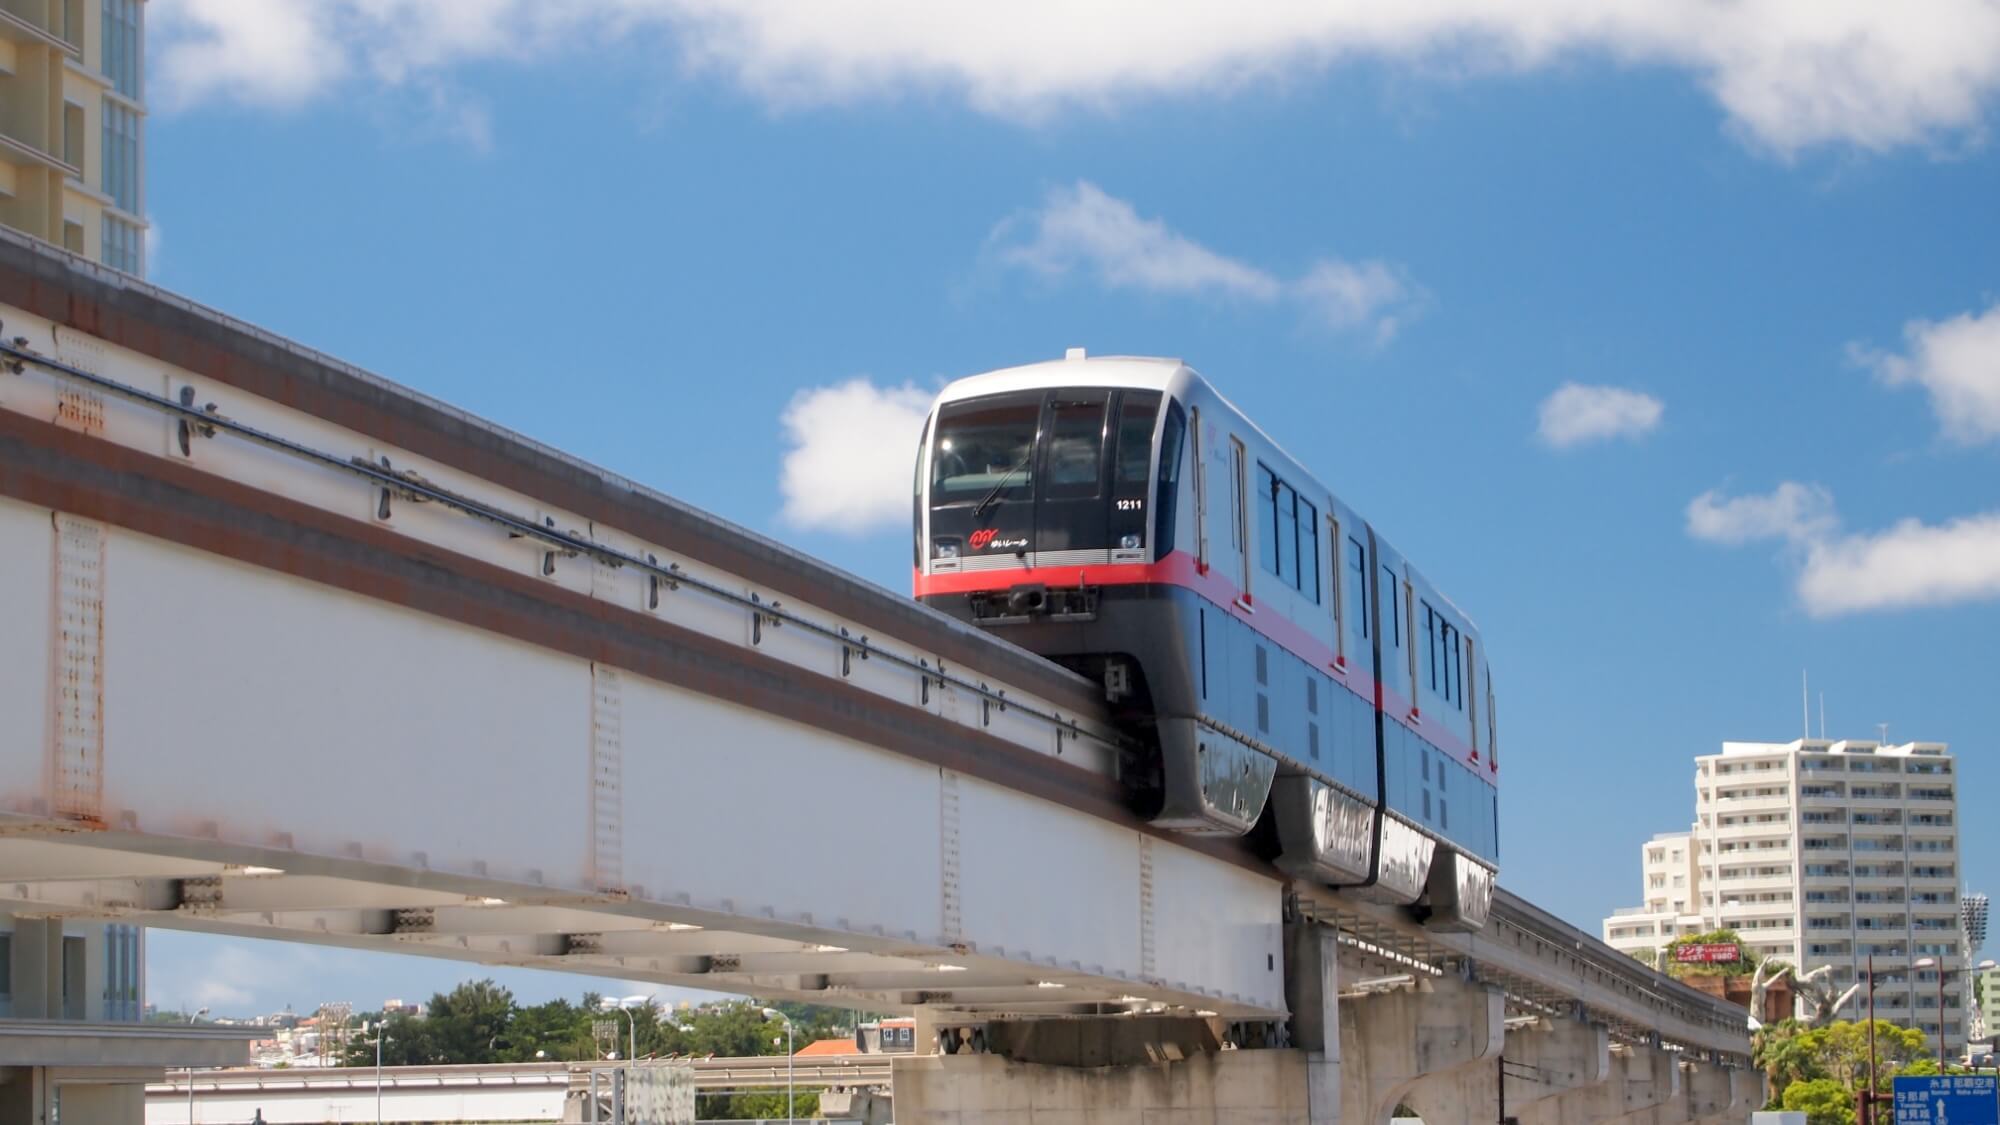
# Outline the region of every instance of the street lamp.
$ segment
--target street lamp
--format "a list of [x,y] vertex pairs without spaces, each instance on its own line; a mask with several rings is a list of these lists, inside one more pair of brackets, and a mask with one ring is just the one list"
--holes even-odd
[[1868,1063],[1868,1078],[1865,1090],[1857,1091],[1860,1112],[1857,1119],[1860,1125],[1874,1125],[1878,1094],[1876,1088],[1876,1023],[1874,997],[1876,982],[1876,975],[1873,969],[1873,955],[1869,954],[1866,962]]
[[[376,1021],[374,1025],[376,1054],[376,1079],[375,1083],[376,1119],[377,1125],[383,1121],[382,1104],[383,1064],[383,1043],[391,1038],[386,1035],[386,1021]],[[364,1030],[368,1027],[364,1023]]]
[[[187,1070],[188,1090],[188,1117],[189,1125],[194,1125],[195,1117],[194,1066],[189,1066]],[[188,1023],[191,1027],[202,1017],[210,1013],[209,1007],[202,1007],[189,1017]]]
[[635,1006],[648,1004],[655,998],[651,996],[630,996],[619,999],[601,998],[599,1004],[600,1009],[606,1011],[617,1010],[623,1012],[628,1022],[628,1063],[636,1060],[636,1019],[631,1009]]
[[768,1019],[778,1019],[783,1021],[786,1027],[787,1061],[787,1122],[795,1122],[795,1072],[794,1025],[790,1018],[777,1009],[767,1007],[762,1009],[762,1014]]
[[1937,1026],[1938,1032],[1937,1055],[1940,1074],[1944,1073],[1946,1053],[1944,1011],[1944,983],[1947,976],[1965,972],[1971,969],[1983,971],[1995,968],[1997,963],[1990,958],[1974,966],[1948,969],[1943,966],[1941,959],[1933,957],[1925,957],[1914,962],[1914,967],[1920,969],[1935,969],[1938,979],[1938,1003]]

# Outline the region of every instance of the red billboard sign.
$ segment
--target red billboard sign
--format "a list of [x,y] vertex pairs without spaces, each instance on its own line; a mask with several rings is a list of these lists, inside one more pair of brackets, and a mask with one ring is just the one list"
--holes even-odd
[[1674,960],[1678,963],[1733,963],[1739,961],[1741,956],[1741,947],[1734,943],[1709,943],[1707,944],[1687,944],[1676,947],[1674,951]]

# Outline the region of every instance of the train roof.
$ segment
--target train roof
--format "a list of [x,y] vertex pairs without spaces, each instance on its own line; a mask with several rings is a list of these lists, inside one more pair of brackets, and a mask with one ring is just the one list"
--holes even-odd
[[[972,375],[952,381],[938,394],[939,403],[980,396],[1060,386],[1082,386],[1151,389],[1184,396],[1190,386],[1197,386],[1227,407],[1250,432],[1336,503],[1345,504],[1314,472],[1218,390],[1213,384],[1179,358],[1132,356],[1089,356],[1083,348],[1070,348],[1063,359],[1041,361]],[[1471,616],[1426,578],[1430,593],[1445,604],[1467,625],[1477,629]],[[1378,541],[1420,577],[1423,570],[1378,533]]]
[[1194,374],[1180,359],[1136,356],[1088,356],[1083,349],[1074,348],[1062,359],[1037,362],[973,375],[950,382],[939,395],[941,401],[1054,386],[1094,386],[1172,390]]

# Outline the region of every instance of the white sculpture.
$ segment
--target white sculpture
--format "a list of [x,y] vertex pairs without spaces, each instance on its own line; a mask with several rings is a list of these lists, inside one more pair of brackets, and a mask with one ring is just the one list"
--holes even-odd
[[1762,1014],[1765,1010],[1767,994],[1771,985],[1792,971],[1792,966],[1781,962],[1765,961],[1757,966],[1753,975],[1749,1009],[1748,1026],[1753,1032],[1762,1026]]
[[1796,1006],[1800,1018],[1812,1027],[1823,1027],[1831,1023],[1840,1009],[1861,989],[1862,985],[1859,981],[1835,997],[1830,977],[1832,965],[1825,965],[1794,977],[1799,987]]

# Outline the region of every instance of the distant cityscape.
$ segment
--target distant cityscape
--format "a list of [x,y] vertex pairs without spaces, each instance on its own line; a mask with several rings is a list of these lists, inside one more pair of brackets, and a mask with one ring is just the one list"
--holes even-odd
[[[1874,1014],[1958,1047],[1986,1039],[1994,1025],[1995,989],[1975,986],[1969,967],[1985,938],[1986,897],[1962,894],[1955,761],[1944,743],[1801,739],[1786,743],[1725,742],[1720,752],[1694,757],[1694,819],[1686,830],[1657,834],[1641,844],[1642,903],[1615,910],[1602,922],[1602,937],[1611,946],[1654,965],[1674,940],[1717,931],[1734,932],[1748,955],[1788,963],[1800,977],[1817,973],[1844,1003],[1839,1016],[1861,1019],[1866,997],[1851,989],[1875,967]],[[1975,990],[1988,1006],[1984,1017],[1974,1001]],[[1954,987],[1937,989],[1941,972]]]

